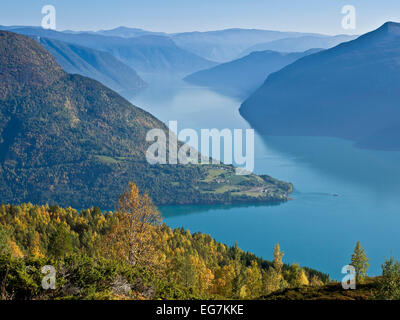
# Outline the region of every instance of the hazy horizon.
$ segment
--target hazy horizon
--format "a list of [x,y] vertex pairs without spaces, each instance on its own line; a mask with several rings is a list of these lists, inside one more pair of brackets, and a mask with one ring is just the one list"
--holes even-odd
[[[282,33],[289,32],[304,33],[331,36],[335,36],[346,35],[351,36],[362,35],[357,33],[349,33],[341,32],[343,33],[332,34],[324,33],[316,31],[306,31],[308,32],[293,30],[269,29],[250,28],[240,27],[232,27],[220,29],[199,30],[195,30],[172,32],[166,32],[162,30],[154,30],[133,26],[120,25],[111,28],[101,29],[75,29],[77,30],[69,29],[60,29],[58,28],[54,31],[61,32],[98,32],[114,30],[119,28],[136,29],[150,32],[159,33],[164,33],[168,35],[178,34],[185,33],[198,33],[215,32],[231,30],[252,30],[263,31],[284,32]],[[32,27],[42,27],[39,25],[10,25],[0,24],[0,28],[2,26],[9,28]],[[393,20],[392,22],[400,23],[400,19],[399,22]],[[370,32],[376,29],[372,29],[366,32]],[[380,25],[376,28],[378,28],[382,25]]]
[[[55,6],[57,11],[57,31],[88,31],[109,30],[120,26],[143,29],[150,31],[171,33],[215,31],[235,28],[316,33],[329,35],[346,34],[361,34],[375,29],[388,21],[400,21],[400,3],[395,0],[384,0],[379,3],[373,0],[355,1],[347,1],[323,2],[316,0],[295,1],[291,0],[283,0],[278,3],[271,0],[262,0],[255,2],[221,0],[217,2],[210,0],[205,0],[201,4],[193,1],[171,0],[167,2],[160,0],[152,0],[144,2],[116,0],[111,3],[107,1],[87,1],[83,3],[75,0],[64,2],[57,0],[51,2],[39,0],[35,1],[20,0],[3,6],[0,15],[0,25],[15,26],[25,25],[34,26],[40,26],[42,17],[41,8],[45,5],[50,4]],[[344,16],[341,11],[344,5],[353,5],[356,9],[357,22],[356,29],[346,30],[342,28],[341,21]]]

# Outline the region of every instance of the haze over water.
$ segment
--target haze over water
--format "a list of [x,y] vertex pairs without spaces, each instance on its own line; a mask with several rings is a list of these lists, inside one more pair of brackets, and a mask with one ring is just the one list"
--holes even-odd
[[[381,274],[380,266],[392,251],[394,256],[398,258],[400,253],[400,211],[400,165],[400,152],[386,152],[358,149],[349,141],[323,137],[262,137],[256,134],[255,145],[255,173],[263,173],[294,184],[295,191],[292,195],[293,200],[279,205],[224,205],[202,206],[172,206],[160,208],[166,223],[172,227],[184,227],[193,232],[199,231],[209,234],[217,240],[230,245],[236,241],[243,250],[252,252],[266,259],[272,259],[272,248],[278,241],[285,253],[284,262],[291,263],[295,262],[329,273],[332,278],[342,279],[341,268],[349,263],[356,241],[361,241],[370,260],[369,275]],[[250,127],[238,112],[241,101],[214,92],[205,88],[195,87],[181,81],[166,77],[162,79],[145,79],[151,83],[146,90],[132,100],[134,104],[148,111],[166,123],[171,120],[178,120],[178,130],[186,128],[200,129],[215,128],[245,129]]]

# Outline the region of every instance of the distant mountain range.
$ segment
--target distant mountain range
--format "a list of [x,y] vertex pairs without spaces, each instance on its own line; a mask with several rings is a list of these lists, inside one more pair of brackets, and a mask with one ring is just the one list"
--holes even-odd
[[69,204],[79,208],[95,206],[113,209],[115,198],[124,191],[129,181],[135,182],[143,192],[148,193],[157,204],[221,203],[259,201],[267,202],[286,201],[293,185],[265,176],[248,175],[234,178],[235,167],[226,165],[150,165],[146,160],[145,154],[151,142],[145,141],[148,131],[155,128],[168,132],[168,128],[155,117],[130,103],[115,92],[96,81],[80,75],[72,75],[65,72],[50,53],[38,42],[26,36],[0,30],[0,203],[16,203],[31,202],[41,204],[47,203],[65,205]]
[[333,36],[313,35],[304,36],[293,38],[287,38],[263,43],[259,43],[250,47],[245,50],[239,55],[240,57],[245,56],[252,52],[257,51],[271,50],[275,51],[284,52],[302,52],[313,48],[317,48],[326,49],[331,48],[343,42],[354,40],[358,36],[342,35]]
[[11,31],[25,35],[43,37],[49,39],[61,41],[80,46],[102,51],[106,51],[136,71],[143,74],[150,73],[178,73],[187,74],[216,65],[217,63],[207,60],[183,49],[177,46],[169,37],[157,35],[143,35],[131,38],[126,38],[118,36],[107,36],[95,33],[79,32],[59,32],[51,30],[47,30],[37,27],[0,27],[0,29]]
[[[230,61],[245,56],[254,51],[263,51],[268,50],[288,52],[301,52],[313,48],[329,48],[344,41],[354,40],[354,36],[338,35],[340,36],[331,36],[313,33],[287,32],[252,29],[243,29],[237,28],[213,31],[197,32],[188,32],[168,34],[169,33],[149,31],[136,28],[120,27],[109,30],[89,31],[76,31],[66,30],[61,32],[64,36],[55,34],[39,27],[18,26],[2,27],[0,25],[0,29],[11,31],[24,34],[32,34],[67,42],[99,50],[104,50],[110,52],[110,46],[114,46],[122,51],[129,50],[125,48],[129,38],[136,38],[144,36],[156,36],[165,37],[172,40],[179,48],[184,49],[187,53],[191,53],[206,60],[215,61],[221,63]],[[97,37],[104,36],[114,38],[123,38],[126,40],[115,44],[115,40],[108,39],[105,44],[104,39],[100,41]],[[199,69],[194,63],[192,73],[203,68],[201,65]],[[131,67],[138,71],[143,71],[131,64]],[[187,67],[185,67],[183,72],[187,72]],[[80,36],[80,38],[70,37],[71,36]],[[101,45],[92,44],[96,42]],[[122,57],[125,55],[118,53]],[[150,55],[148,58],[152,59]]]
[[277,71],[300,58],[313,53],[320,51],[320,49],[313,49],[305,52],[297,53],[283,53],[272,51],[266,51],[254,52],[242,58],[229,62],[221,64],[209,69],[196,72],[184,78],[184,80],[190,83],[211,88],[222,93],[235,96],[239,98],[246,98],[264,82],[269,74]]
[[313,34],[300,33],[296,32],[286,32],[252,29],[228,29],[224,30],[203,32],[191,32],[181,33],[170,35],[176,44],[182,48],[212,61],[227,62],[238,58],[239,54],[249,47],[261,43],[287,38],[295,38]]
[[400,24],[388,22],[378,29],[349,42],[343,43],[331,49],[316,53],[300,59],[279,71],[270,75],[264,84],[241,105],[240,112],[257,130],[265,134],[280,135],[311,135],[341,137],[353,140],[361,147],[389,150],[400,150]]
[[136,37],[146,35],[151,35],[168,36],[180,47],[184,49],[208,60],[219,62],[227,62],[249,54],[254,51],[260,51],[269,50],[285,52],[302,52],[314,48],[329,48],[346,41],[353,40],[356,36],[343,35],[333,36],[311,33],[291,32],[287,32],[253,29],[243,29],[237,28],[213,31],[197,32],[188,32],[169,34],[162,32],[154,32],[136,28],[119,27],[111,30],[101,30],[93,33],[107,36],[130,37]]
[[[148,35],[152,35],[167,36],[167,34],[163,32],[154,32],[141,29],[137,28],[119,27],[109,30],[101,30],[93,32],[88,31],[87,33],[91,33],[101,35],[110,36],[114,36],[128,38],[141,36]],[[78,32],[81,33],[83,32]]]
[[170,34],[162,32],[154,32],[136,28],[120,27],[111,30],[89,31],[83,32],[63,31],[69,33],[86,33],[109,36],[114,36],[127,38],[132,37],[136,37],[146,35],[154,35],[170,37],[178,46],[184,49],[208,60],[219,62],[226,62],[237,58],[240,53],[247,48],[256,44],[280,39],[289,38],[302,37],[307,35],[324,37],[324,36],[310,33],[286,32],[264,30],[252,29],[243,29],[237,28],[213,31],[197,32],[187,32]]
[[65,42],[39,37],[33,37],[38,41],[54,56],[56,60],[66,72],[73,74],[79,74],[96,80],[108,87],[122,94],[130,95],[138,92],[146,87],[146,83],[137,75],[136,71],[126,65],[109,53],[71,44]]

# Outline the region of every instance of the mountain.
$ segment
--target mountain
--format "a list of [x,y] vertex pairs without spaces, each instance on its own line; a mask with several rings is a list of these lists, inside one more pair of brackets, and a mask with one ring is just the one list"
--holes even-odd
[[237,96],[240,98],[244,98],[248,96],[259,87],[265,80],[269,74],[277,71],[300,58],[319,51],[318,48],[300,53],[283,53],[272,51],[267,51],[253,52],[245,57],[229,62],[221,64],[210,69],[199,71],[188,76],[184,80],[190,83],[202,86],[209,87],[227,94]]
[[249,47],[259,43],[267,42],[285,38],[294,38],[315,34],[310,34],[294,32],[286,32],[251,29],[237,29],[228,29],[215,31],[201,32],[191,32],[172,34],[171,37],[177,45],[186,50],[194,53],[202,57],[213,61],[222,62],[227,62],[238,58],[239,54]]
[[248,48],[241,53],[239,57],[245,56],[255,51],[259,51],[270,50],[284,52],[300,52],[308,50],[314,48],[319,48],[326,49],[331,48],[343,42],[354,40],[358,36],[342,35],[333,36],[313,35],[304,36],[293,38],[287,38],[263,43],[259,43]]
[[281,135],[311,135],[339,137],[354,140],[360,146],[387,150],[400,149],[400,33],[400,24],[389,22],[378,29],[349,42],[343,43],[333,48],[303,58],[275,73],[270,75],[262,86],[241,105],[240,112],[254,127],[264,134]]
[[155,128],[168,131],[167,127],[152,115],[133,105],[116,93],[97,81],[79,75],[66,73],[57,63],[53,56],[36,41],[28,37],[5,31],[0,32],[0,203],[18,203],[22,202],[68,204],[79,208],[95,206],[112,209],[117,195],[121,194],[130,181],[134,182],[158,204],[217,203],[259,201],[286,201],[293,185],[262,175],[235,176],[232,180],[235,170],[234,166],[220,165],[150,165],[146,160],[145,153],[151,143],[146,141],[148,131]]
[[152,35],[167,36],[167,34],[162,32],[154,32],[141,29],[137,28],[130,28],[121,26],[110,30],[100,30],[92,33],[108,36],[114,36],[128,38],[141,36],[148,35]]
[[35,37],[40,44],[54,56],[56,60],[67,73],[78,74],[97,80],[106,86],[118,92],[130,94],[135,93],[146,87],[146,83],[138,76],[135,70],[121,62],[109,53],[71,44],[65,42],[39,37]]
[[93,33],[68,33],[34,27],[2,27],[2,29],[30,36],[37,36],[60,41],[101,51],[106,51],[141,74],[152,73],[172,73],[187,74],[216,65],[216,63],[205,59],[178,47],[169,37],[154,35],[147,35],[130,38],[125,38],[113,36],[106,36]]
[[123,39],[123,42],[115,46],[106,46],[102,49],[109,52],[122,61],[131,66],[135,66],[138,71],[145,72],[160,72],[189,73],[214,66],[218,63],[207,60],[180,48],[168,37],[160,36],[154,36],[150,35],[133,38]]

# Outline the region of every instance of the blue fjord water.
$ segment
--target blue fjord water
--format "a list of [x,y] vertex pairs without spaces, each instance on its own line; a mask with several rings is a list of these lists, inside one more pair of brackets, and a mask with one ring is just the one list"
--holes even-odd
[[[236,241],[243,250],[250,251],[266,259],[271,259],[274,243],[279,242],[285,254],[284,261],[288,263],[296,262],[325,272],[335,279],[341,279],[341,268],[348,263],[356,241],[360,240],[371,260],[370,275],[380,274],[380,265],[392,252],[395,257],[400,256],[400,152],[387,152],[358,149],[350,141],[324,137],[263,137],[256,134],[255,145],[255,172],[268,174],[276,178],[292,182],[295,188],[291,201],[278,205],[251,205],[169,206],[160,208],[166,223],[172,227],[184,227],[193,232],[199,231],[209,234],[217,240],[230,245]],[[178,129],[191,128],[198,130],[202,128],[219,128],[243,129],[251,127],[239,114],[240,101],[214,92],[205,88],[194,87],[181,81],[165,78],[152,80],[149,88],[131,101],[137,105],[150,112],[166,123],[171,120],[178,120]]]

